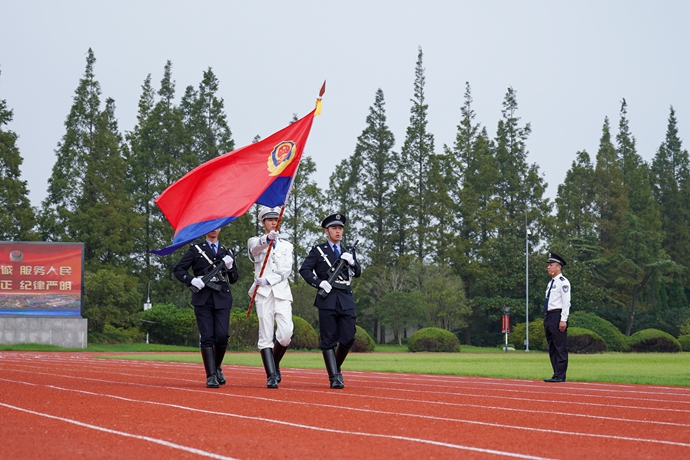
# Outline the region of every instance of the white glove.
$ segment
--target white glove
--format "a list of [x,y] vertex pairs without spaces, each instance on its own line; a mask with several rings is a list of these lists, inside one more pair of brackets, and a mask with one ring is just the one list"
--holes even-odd
[[230,270],[232,267],[234,263],[234,262],[233,258],[229,255],[225,255],[222,260],[225,264],[227,269]]
[[279,234],[277,231],[273,230],[271,230],[268,234],[267,236],[268,240],[275,241],[279,238]]
[[323,289],[326,293],[330,293],[332,289],[332,286],[325,280],[323,280],[319,285],[319,287]]
[[191,284],[195,287],[200,290],[204,288],[205,287],[205,283],[199,278],[194,278],[191,280]]
[[340,258],[344,260],[351,266],[353,266],[355,263],[354,258],[352,254],[348,252],[343,252]]
[[270,282],[265,278],[259,278],[257,279],[256,279],[254,284],[255,284],[258,286],[263,286],[270,285]]

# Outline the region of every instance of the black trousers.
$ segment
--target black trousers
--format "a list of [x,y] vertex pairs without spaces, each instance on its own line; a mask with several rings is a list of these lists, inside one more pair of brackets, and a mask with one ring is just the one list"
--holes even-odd
[[565,381],[568,364],[567,339],[567,328],[562,333],[559,329],[561,310],[549,312],[545,315],[544,322],[544,329],[547,342],[549,355],[554,373],[554,377],[559,377]]
[[214,345],[227,346],[229,335],[229,328],[230,308],[216,308],[212,294],[204,306],[194,306],[195,314],[200,335],[200,348],[213,347]]
[[351,348],[355,341],[356,321],[355,310],[343,310],[338,302],[334,310],[319,309],[320,349],[327,349],[334,348],[338,343],[347,348]]

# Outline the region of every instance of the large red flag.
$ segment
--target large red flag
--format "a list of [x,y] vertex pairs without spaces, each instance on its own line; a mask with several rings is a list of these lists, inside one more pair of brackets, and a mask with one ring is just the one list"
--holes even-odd
[[154,254],[167,255],[208,232],[226,225],[244,214],[255,203],[271,207],[284,205],[305,146],[317,107],[314,111],[283,129],[258,142],[217,157],[199,166],[168,187],[155,201],[175,231],[172,244],[160,250],[151,250]]

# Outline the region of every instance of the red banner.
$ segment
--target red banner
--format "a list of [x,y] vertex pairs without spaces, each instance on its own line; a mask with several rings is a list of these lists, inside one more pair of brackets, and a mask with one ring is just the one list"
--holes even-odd
[[507,314],[503,314],[502,317],[502,333],[510,333],[510,316]]
[[43,315],[81,315],[83,271],[83,243],[0,242],[0,315]]

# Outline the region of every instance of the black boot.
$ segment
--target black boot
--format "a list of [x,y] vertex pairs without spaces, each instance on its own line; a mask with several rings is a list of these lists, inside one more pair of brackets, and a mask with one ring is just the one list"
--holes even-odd
[[215,373],[216,371],[214,352],[213,347],[205,347],[201,349],[201,353],[206,373],[207,378],[206,383],[206,388],[219,388],[219,384]]
[[276,374],[276,367],[274,361],[272,350],[269,348],[263,348],[261,352],[262,359],[267,377],[267,388],[278,388],[278,384]]
[[227,349],[227,345],[221,345],[215,344],[215,351],[216,377],[218,381],[219,385],[226,385],[226,379],[222,371],[221,365],[225,355]]
[[336,356],[336,361],[337,369],[338,373],[341,373],[341,367],[350,350],[350,349],[340,344],[338,344],[335,354]]
[[273,354],[276,371],[277,378],[277,382],[280,383],[282,379],[279,365],[288,347],[282,346],[279,342],[275,342],[273,350]]
[[325,364],[329,377],[330,384],[330,388],[335,389],[344,389],[344,384],[342,379],[342,375],[338,372],[335,353],[334,349],[323,349],[322,351]]

